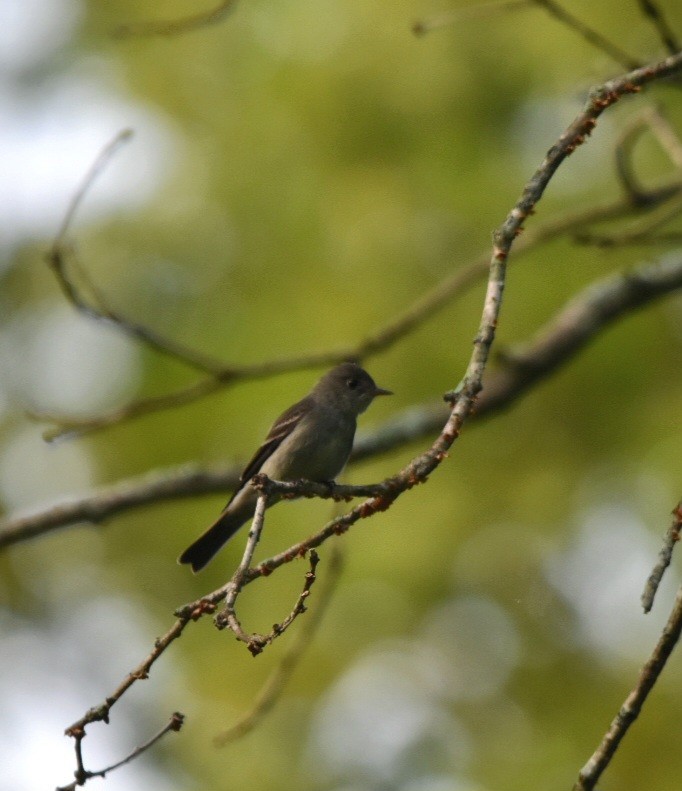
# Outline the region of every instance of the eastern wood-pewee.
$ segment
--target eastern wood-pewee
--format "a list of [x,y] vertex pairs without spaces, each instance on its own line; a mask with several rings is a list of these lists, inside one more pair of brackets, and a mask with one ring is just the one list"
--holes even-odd
[[[274,424],[265,440],[242,473],[238,487],[215,523],[181,554],[178,562],[190,564],[194,572],[203,568],[234,533],[253,516],[258,494],[248,483],[255,474],[262,473],[275,480],[293,480],[332,481],[341,472],[351,453],[358,415],[365,411],[377,395],[391,395],[390,391],[378,387],[367,372],[354,363],[342,363],[331,370],[320,379],[309,395],[285,411]],[[277,501],[273,497],[269,505]]]

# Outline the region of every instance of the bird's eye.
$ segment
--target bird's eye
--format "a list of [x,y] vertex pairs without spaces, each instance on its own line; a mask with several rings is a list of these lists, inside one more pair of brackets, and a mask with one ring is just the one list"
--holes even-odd
[[348,388],[353,390],[356,389],[359,383],[359,380],[355,378],[350,378],[352,379],[347,380],[347,384]]

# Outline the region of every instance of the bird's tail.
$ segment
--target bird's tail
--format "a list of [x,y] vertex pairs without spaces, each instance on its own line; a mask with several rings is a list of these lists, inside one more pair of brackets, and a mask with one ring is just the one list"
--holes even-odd
[[215,522],[196,540],[186,549],[178,559],[178,563],[191,565],[193,572],[197,572],[206,566],[213,557],[221,548],[248,519],[250,515],[241,511],[231,512],[226,509]]

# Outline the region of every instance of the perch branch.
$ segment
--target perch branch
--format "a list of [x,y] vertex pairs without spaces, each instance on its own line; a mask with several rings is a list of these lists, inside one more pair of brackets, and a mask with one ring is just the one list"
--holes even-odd
[[263,528],[268,499],[268,495],[262,491],[258,497],[255,510],[242,559],[226,588],[224,608],[216,620],[223,629],[226,625],[236,635],[237,639],[245,643],[254,657],[261,652],[263,647],[261,636],[255,634],[249,635],[243,629],[236,615],[235,607],[237,598],[243,587],[246,573],[249,568]]

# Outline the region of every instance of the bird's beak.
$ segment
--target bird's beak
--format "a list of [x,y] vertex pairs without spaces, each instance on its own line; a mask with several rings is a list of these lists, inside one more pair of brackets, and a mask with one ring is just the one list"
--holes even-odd
[[393,392],[389,390],[377,387],[376,387],[374,392],[373,395],[374,397],[379,396],[384,396],[393,395]]

